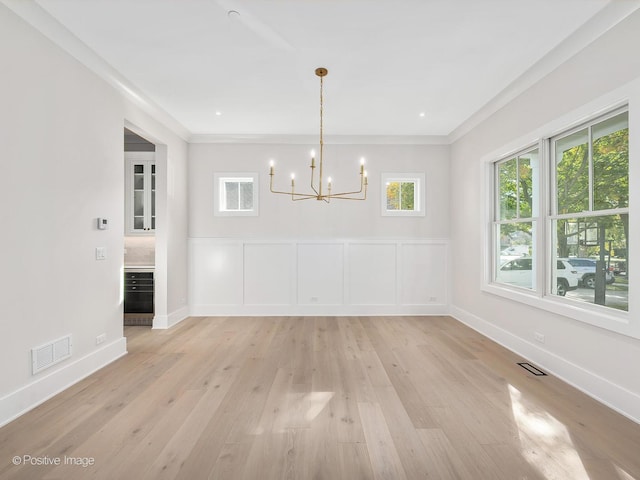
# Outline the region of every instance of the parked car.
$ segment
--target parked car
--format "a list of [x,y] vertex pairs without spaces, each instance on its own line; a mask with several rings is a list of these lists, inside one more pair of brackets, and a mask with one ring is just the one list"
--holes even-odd
[[[533,288],[532,261],[532,257],[522,257],[520,258],[511,260],[503,264],[499,269],[497,273],[497,282],[528,288]],[[565,296],[568,291],[577,289],[581,275],[574,269],[568,261],[558,259],[556,267],[556,294],[560,296]]]
[[[580,285],[589,288],[595,288],[595,283],[596,261],[589,258],[567,258],[562,260],[568,261],[575,270],[577,270],[580,275]],[[607,270],[605,276],[606,283],[611,284],[615,282],[615,277],[613,273]]]

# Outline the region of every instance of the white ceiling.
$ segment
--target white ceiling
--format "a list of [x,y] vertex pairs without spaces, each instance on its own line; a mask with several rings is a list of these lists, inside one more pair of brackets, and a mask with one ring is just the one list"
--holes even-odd
[[[36,0],[38,4],[119,73],[133,91],[140,92],[178,121],[191,135],[316,135],[319,127],[319,80],[314,73],[315,67],[326,67],[324,124],[326,135],[449,135],[516,81],[521,81],[526,71],[531,74],[533,66],[577,31],[592,30],[612,2],[600,0]],[[241,15],[234,20],[227,13],[234,9]]]

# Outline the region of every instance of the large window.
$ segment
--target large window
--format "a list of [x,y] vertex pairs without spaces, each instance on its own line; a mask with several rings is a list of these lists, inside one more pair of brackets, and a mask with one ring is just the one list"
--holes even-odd
[[536,282],[535,253],[535,236],[537,219],[539,188],[538,172],[539,152],[537,147],[496,163],[496,195],[494,228],[496,241],[495,268],[495,281],[529,289],[535,289]]
[[580,270],[580,287],[572,296],[575,300],[603,305],[622,310],[628,310],[628,284],[626,270],[616,269],[618,265],[626,265],[629,229],[629,156],[628,111],[618,111],[573,130],[552,138],[550,147],[553,164],[552,205],[551,225],[553,244],[552,250],[557,258],[566,259]]
[[628,309],[629,184],[629,145],[628,112],[625,107],[540,142],[539,146],[529,148],[494,163],[493,240],[492,282],[525,290],[536,296],[553,295],[575,302],[596,304],[624,311]]

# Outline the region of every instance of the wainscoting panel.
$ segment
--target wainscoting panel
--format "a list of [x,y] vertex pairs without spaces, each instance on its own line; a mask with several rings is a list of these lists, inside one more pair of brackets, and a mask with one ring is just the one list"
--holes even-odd
[[210,242],[190,241],[189,246],[189,304],[222,305],[239,305],[243,303],[243,244],[239,242],[221,241],[215,242],[215,246]]
[[383,244],[351,243],[348,250],[349,260],[348,276],[349,280],[348,286],[349,304],[354,305],[396,305],[397,263],[397,243],[391,243]]
[[295,273],[294,267],[295,255],[295,245],[284,243],[279,244],[259,243],[244,244],[244,305],[290,305],[295,297],[292,294],[293,280]]
[[399,289],[401,293],[401,303],[408,305],[420,305],[446,302],[448,274],[447,263],[447,245],[411,244],[404,244],[401,248],[400,270],[401,274]]
[[190,238],[189,243],[189,310],[191,315],[436,315],[448,313],[449,299],[448,241],[439,239],[248,239]]
[[299,305],[340,305],[344,303],[344,245],[338,244],[313,243],[315,244],[298,244],[297,249],[297,266],[298,288],[297,297]]

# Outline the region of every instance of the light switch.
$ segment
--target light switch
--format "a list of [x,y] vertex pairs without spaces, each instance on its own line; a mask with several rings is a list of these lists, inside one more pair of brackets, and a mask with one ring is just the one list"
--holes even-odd
[[96,260],[105,260],[106,258],[106,247],[96,247],[95,253],[96,257]]

